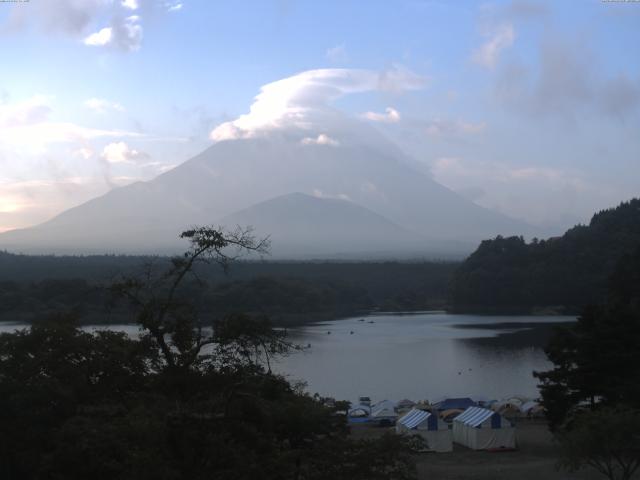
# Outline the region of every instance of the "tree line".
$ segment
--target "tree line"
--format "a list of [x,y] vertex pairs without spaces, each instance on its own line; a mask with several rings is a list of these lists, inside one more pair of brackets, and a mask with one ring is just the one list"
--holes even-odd
[[451,303],[455,311],[472,311],[488,313],[521,313],[543,310],[559,313],[579,313],[586,305],[605,301],[607,296],[607,280],[619,259],[635,250],[640,244],[640,199],[633,199],[614,208],[595,213],[588,225],[579,225],[569,230],[561,237],[526,242],[522,237],[505,237],[499,236],[492,240],[485,240],[455,271],[451,285]]
[[[387,310],[415,310],[444,308],[447,302],[448,284],[456,264],[436,262],[335,263],[331,262],[290,263],[286,262],[239,262],[227,274],[211,265],[195,265],[194,270],[198,278],[184,282],[180,287],[210,317],[236,312],[244,312],[269,315],[274,323],[283,326],[360,314],[374,309]],[[119,323],[125,321],[130,312],[121,306],[111,305],[108,285],[121,274],[132,275],[144,264],[145,268],[162,269],[171,265],[167,257],[136,257],[102,256],[76,257],[28,256],[10,254],[0,252],[0,320],[29,321],[32,317],[62,310],[75,311],[87,323]]]

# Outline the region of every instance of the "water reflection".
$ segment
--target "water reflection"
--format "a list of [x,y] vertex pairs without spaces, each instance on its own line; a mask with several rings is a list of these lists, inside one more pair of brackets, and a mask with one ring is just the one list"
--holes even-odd
[[379,315],[368,317],[362,322],[355,318],[306,326],[290,332],[292,339],[302,345],[312,344],[309,351],[295,354],[279,362],[278,369],[293,379],[307,380],[309,391],[347,399],[354,399],[361,395],[368,395],[376,399],[399,399],[403,398],[435,400],[444,396],[480,395],[493,398],[500,398],[515,394],[534,397],[538,395],[532,371],[550,368],[543,349],[554,325],[574,321],[573,317],[527,316],[500,317],[467,315],[448,315],[444,313],[421,313],[413,315]]
[[[290,330],[290,339],[297,344],[311,347],[278,361],[274,368],[294,380],[306,381],[310,392],[317,392],[324,396],[353,400],[362,395],[371,396],[374,400],[407,398],[436,400],[446,396],[468,396],[479,395],[492,398],[503,398],[514,394],[535,397],[539,394],[531,371],[548,369],[550,365],[542,349],[556,325],[575,321],[575,317],[531,316],[508,316],[451,315],[441,312],[424,312],[415,314],[380,314],[314,324]],[[108,328],[125,332],[134,337],[140,332],[136,325],[84,326],[87,331]],[[24,323],[1,322],[0,333],[26,327]]]

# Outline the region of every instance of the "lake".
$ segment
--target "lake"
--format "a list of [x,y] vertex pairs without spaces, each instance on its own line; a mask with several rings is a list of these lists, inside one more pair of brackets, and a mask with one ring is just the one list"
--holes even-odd
[[399,400],[403,398],[437,400],[443,397],[478,396],[499,399],[513,395],[538,397],[537,382],[531,371],[549,369],[551,365],[542,350],[555,325],[575,321],[575,317],[543,316],[490,316],[447,314],[442,312],[424,312],[410,314],[380,314],[314,324],[290,330],[290,338],[301,345],[311,345],[307,351],[294,354],[279,362],[276,369],[293,380],[299,379],[307,381],[309,392],[342,399],[354,400],[361,396],[369,396],[375,401],[383,399]]
[[[515,395],[538,397],[537,382],[531,371],[549,369],[551,365],[542,350],[554,326],[575,321],[575,317],[549,316],[497,316],[449,314],[442,312],[419,312],[410,314],[384,313],[313,324],[288,330],[290,339],[299,345],[310,346],[277,362],[273,368],[293,380],[306,380],[309,392],[353,401],[360,396],[369,396],[375,401],[385,399],[399,400],[403,398],[437,401],[443,397],[476,396],[499,399]],[[110,327],[134,335],[139,332],[135,325],[115,325]],[[1,322],[0,332],[23,328],[25,324]],[[88,326],[87,331],[106,327]]]

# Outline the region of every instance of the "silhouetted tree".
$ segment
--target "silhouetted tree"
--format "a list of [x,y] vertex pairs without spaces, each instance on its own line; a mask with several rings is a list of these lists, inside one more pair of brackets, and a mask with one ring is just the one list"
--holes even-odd
[[593,468],[610,480],[629,480],[640,466],[640,411],[626,408],[604,408],[597,410],[583,413],[578,416],[572,429],[561,433],[558,437],[561,445],[560,453],[562,457],[558,466],[573,472],[587,466]]
[[291,347],[282,331],[274,331],[265,317],[232,314],[205,326],[196,307],[189,301],[193,290],[183,288],[188,280],[200,284],[193,268],[197,262],[209,260],[226,267],[237,252],[228,253],[227,247],[260,252],[267,245],[244,230],[229,234],[216,229],[198,228],[182,234],[191,240],[191,249],[182,257],[173,259],[168,268],[147,266],[142,276],[124,278],[113,286],[113,292],[128,299],[135,309],[135,320],[141,328],[139,339],[109,331],[89,333],[78,328],[77,319],[59,315],[16,333],[0,335],[0,478],[10,480],[55,479],[188,480],[321,479],[381,479],[404,480],[413,478],[414,469],[406,440],[395,436],[378,441],[354,441],[348,438],[344,417],[336,415],[336,406],[331,408],[270,370],[270,358],[287,353]]
[[611,279],[609,300],[605,305],[587,307],[574,326],[559,330],[546,349],[546,353],[555,366],[551,371],[534,373],[541,381],[540,389],[551,427],[555,429],[569,423],[574,412],[585,407],[592,409],[605,405],[626,405],[640,409],[640,310],[640,247],[634,254],[622,257]]
[[190,247],[182,256],[172,258],[169,268],[158,270],[153,263],[148,263],[142,276],[135,277],[129,276],[113,284],[111,288],[115,295],[127,298],[133,307],[136,317],[136,321],[158,347],[168,368],[184,369],[188,368],[201,359],[200,354],[203,348],[215,342],[214,336],[204,329],[199,315],[190,299],[181,294],[181,288],[191,275],[198,281],[194,268],[197,262],[214,262],[226,271],[229,267],[230,262],[246,252],[266,253],[269,245],[268,238],[257,240],[250,229],[237,228],[234,232],[210,227],[199,227],[183,232],[179,237],[189,239]]

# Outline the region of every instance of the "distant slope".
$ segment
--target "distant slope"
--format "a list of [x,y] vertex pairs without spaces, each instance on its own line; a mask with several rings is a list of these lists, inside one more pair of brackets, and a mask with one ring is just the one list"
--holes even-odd
[[607,279],[622,256],[631,253],[640,246],[640,199],[633,199],[614,208],[595,213],[588,226],[579,225],[569,230],[561,237],[527,243],[520,237],[497,238],[483,241],[478,248],[456,271],[452,285],[452,301],[456,311],[528,311],[537,307],[562,306],[571,311],[576,311],[587,304],[597,303],[606,299]]
[[[109,252],[132,253],[153,253],[182,250],[184,245],[175,240],[179,232],[195,224],[214,224],[237,211],[282,195],[298,192],[320,196],[347,198],[405,229],[432,239],[467,243],[498,234],[536,234],[536,230],[526,224],[479,206],[410,168],[399,150],[392,146],[347,143],[337,146],[300,144],[300,140],[277,138],[249,139],[219,142],[194,158],[148,182],[141,182],[115,189],[104,195],[64,212],[53,219],[36,227],[0,234],[0,248],[27,253],[98,253]],[[273,234],[275,229],[265,223],[259,234]]]
[[219,223],[230,228],[239,225],[251,225],[259,232],[271,232],[272,256],[276,258],[317,257],[368,257],[401,255],[423,251],[428,243],[426,239],[391,222],[382,216],[356,204],[345,200],[316,198],[302,193],[293,193],[262,202],[223,218]]

